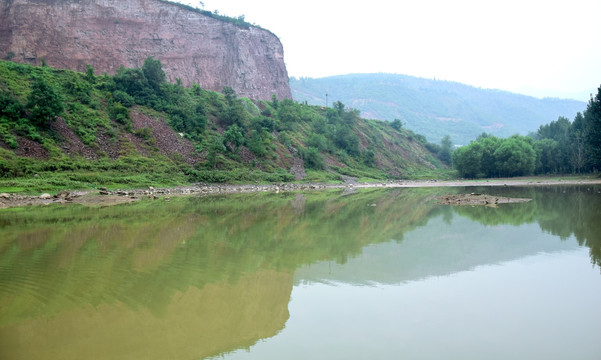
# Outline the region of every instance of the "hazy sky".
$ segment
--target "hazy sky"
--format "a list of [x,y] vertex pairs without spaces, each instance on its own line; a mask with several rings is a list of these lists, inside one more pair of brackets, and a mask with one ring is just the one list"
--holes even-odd
[[[279,37],[284,47],[285,62],[290,76],[301,77],[321,77],[352,73],[368,73],[385,72],[456,81],[479,87],[501,89],[541,97],[567,97],[587,101],[601,84],[601,0],[502,0],[416,0],[406,1],[374,0],[361,2],[330,0],[279,1],[269,0],[206,0],[203,9],[234,17],[244,15],[246,21],[256,24],[271,31]],[[180,1],[199,7],[199,1]]]

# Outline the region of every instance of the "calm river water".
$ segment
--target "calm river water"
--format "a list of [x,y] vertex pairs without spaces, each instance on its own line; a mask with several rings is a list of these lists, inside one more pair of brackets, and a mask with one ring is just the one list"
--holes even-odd
[[[167,203],[157,199],[99,209],[75,205],[0,210],[0,359],[455,359],[600,359],[601,351],[598,330],[601,319],[601,186],[569,186],[565,187],[484,188],[367,189],[351,193],[337,191],[176,198]],[[435,196],[468,192],[531,198],[532,202],[491,207],[453,207],[435,204]]]

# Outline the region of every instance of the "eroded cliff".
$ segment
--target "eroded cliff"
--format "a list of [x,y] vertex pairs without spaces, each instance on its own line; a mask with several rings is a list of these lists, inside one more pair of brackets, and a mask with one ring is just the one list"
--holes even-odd
[[201,87],[219,92],[226,86],[230,86],[241,96],[256,99],[270,99],[274,93],[279,98],[291,98],[288,76],[283,57],[283,48],[278,38],[269,31],[254,26],[242,27],[230,22],[220,20],[176,4],[154,0],[0,0],[0,57],[33,64],[40,64],[42,57],[49,66],[84,71],[87,63],[93,66],[98,74],[115,72],[120,66],[131,67],[141,66],[146,58],[151,56],[161,61],[168,79],[173,82],[178,78],[187,86],[198,83]]

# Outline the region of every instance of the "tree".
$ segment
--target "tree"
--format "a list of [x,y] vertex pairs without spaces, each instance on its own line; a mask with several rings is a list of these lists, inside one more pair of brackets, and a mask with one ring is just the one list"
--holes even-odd
[[372,149],[368,149],[363,153],[364,163],[368,166],[374,166],[376,162],[376,154]]
[[579,112],[576,116],[571,126],[569,131],[570,147],[570,163],[573,169],[579,174],[586,165],[585,142],[585,138],[584,119],[583,115]]
[[290,99],[284,99],[279,102],[277,111],[279,119],[283,123],[290,123],[299,122],[301,119],[301,110],[299,104]]
[[96,82],[96,78],[94,72],[94,68],[88,64],[86,64],[86,69],[85,78],[90,84],[94,84]]
[[[552,122],[546,125],[541,125],[538,130],[535,137],[538,141],[547,140],[553,140],[555,143],[552,156],[547,158],[539,159],[543,161],[542,167],[549,170],[544,172],[566,172],[570,170],[570,141],[568,133],[571,126],[570,121],[564,117],[559,117],[558,120]],[[546,150],[549,150],[548,146],[550,143],[546,142]],[[545,164],[546,159],[553,163]]]
[[143,71],[139,68],[133,69],[128,69],[121,66],[117,71],[113,78],[118,91],[119,89],[134,97],[138,104],[146,104],[153,91]]
[[587,149],[587,154],[589,162],[593,169],[597,170],[601,170],[601,87],[599,87],[597,95],[591,98],[584,115],[585,123],[585,141]]
[[482,145],[481,165],[481,169],[485,177],[494,177],[499,175],[499,171],[495,164],[496,160],[495,156],[495,152],[501,144],[503,140],[497,137],[484,133],[479,136],[477,141]]
[[324,162],[323,158],[319,153],[318,149],[317,149],[313,147],[308,147],[304,153],[303,154],[305,166],[308,168],[315,169],[319,170],[324,168]]
[[344,114],[345,108],[345,106],[342,102],[338,101],[337,101],[333,103],[334,110],[335,109],[340,117]]
[[535,142],[535,149],[537,154],[536,169],[536,173],[541,174],[552,173],[557,173],[559,168],[559,158],[557,155],[559,147],[559,143],[555,140],[548,138]]
[[496,159],[495,164],[500,175],[507,176],[516,176],[529,175],[533,173],[535,167],[536,155],[531,143],[529,143],[526,137],[516,135],[504,140],[493,155]]
[[244,138],[242,134],[241,130],[235,123],[228,128],[224,134],[224,139],[223,137],[224,145],[234,153],[236,153],[240,145],[244,142]]
[[357,135],[353,131],[351,127],[347,125],[337,125],[334,140],[335,145],[344,150],[351,156],[360,156],[360,141]]
[[142,70],[150,86],[152,86],[157,93],[160,89],[160,85],[166,81],[166,77],[164,72],[162,69],[162,65],[160,61],[151,57],[145,59]]
[[64,111],[64,107],[62,98],[58,92],[49,84],[48,84],[43,76],[37,76],[34,80],[31,86],[31,93],[29,94],[26,107],[30,112],[32,121],[39,126],[46,127],[58,116]]
[[441,143],[441,147],[439,152],[439,156],[440,160],[444,162],[445,164],[450,165],[451,163],[452,143],[451,139],[449,135],[446,135],[442,138]]
[[467,178],[475,178],[481,176],[482,171],[481,168],[482,146],[479,142],[474,142],[469,145],[458,148],[452,154],[452,159],[455,169],[459,172],[460,176]]
[[211,136],[207,147],[208,153],[207,151],[207,156],[206,167],[216,169],[218,162],[218,155],[226,150],[223,144],[223,138],[218,135],[214,136]]
[[222,92],[225,96],[226,101],[227,105],[225,112],[222,117],[222,122],[224,126],[228,126],[234,124],[238,125],[241,128],[245,129],[245,112],[242,106],[241,102],[238,98],[236,93],[230,86],[224,88]]
[[278,99],[276,95],[274,93],[272,96],[271,106],[276,110],[277,110],[279,102],[278,103]]
[[403,125],[402,121],[399,119],[395,119],[390,123],[391,127],[397,131],[400,131],[402,129]]
[[229,105],[231,106],[237,99],[237,95],[234,89],[228,86],[227,86],[223,88],[222,93],[223,93],[228,104]]

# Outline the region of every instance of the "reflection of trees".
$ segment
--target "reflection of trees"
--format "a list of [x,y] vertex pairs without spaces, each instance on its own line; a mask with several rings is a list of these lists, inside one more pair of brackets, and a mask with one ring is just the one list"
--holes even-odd
[[[118,328],[130,333],[138,331],[130,326],[141,320],[131,314],[141,314],[148,330],[156,331],[155,344],[160,345],[161,334],[178,334],[182,347],[201,338],[208,338],[218,330],[225,334],[222,338],[203,341],[184,357],[214,354],[253,344],[257,339],[271,336],[285,325],[294,269],[323,260],[343,263],[349,258],[360,254],[365,245],[403,239],[404,233],[427,223],[431,217],[441,215],[449,222],[454,212],[488,225],[538,222],[543,230],[565,238],[574,234],[580,244],[590,247],[592,261],[601,266],[601,224],[594,218],[600,212],[599,187],[542,187],[538,188],[490,188],[465,190],[506,196],[534,198],[531,203],[501,206],[497,208],[432,206],[430,199],[442,191],[460,191],[456,189],[363,190],[343,196],[338,191],[328,192],[238,195],[200,198],[175,198],[169,203],[148,201],[120,206],[96,209],[74,206],[51,206],[28,211],[4,211],[0,217],[0,321],[0,349],[6,341],[17,341],[23,329],[32,340],[46,337],[29,329],[47,330],[49,334],[62,331],[66,339],[77,337],[72,324],[77,321],[99,334],[101,326],[110,344]],[[92,307],[99,317],[79,320]],[[103,318],[115,317],[114,329]],[[145,339],[134,337],[141,345]],[[195,340],[185,334],[196,334]],[[187,326],[180,325],[188,318]]]
[[601,223],[597,217],[601,212],[601,188],[592,186],[552,186],[554,187],[520,188],[480,188],[479,191],[501,196],[533,198],[531,202],[520,204],[509,204],[501,205],[497,208],[467,207],[459,207],[453,208],[456,212],[486,225],[507,224],[517,225],[537,221],[542,230],[565,239],[574,235],[580,245],[589,247],[592,262],[601,267]]
[[527,203],[513,204],[504,204],[496,208],[478,206],[476,207],[466,206],[456,207],[455,211],[460,214],[488,226],[503,224],[519,225],[525,223],[533,223],[536,219],[536,204],[532,202]]
[[562,238],[567,238],[573,234],[580,245],[589,247],[592,262],[601,267],[601,221],[598,220],[601,213],[601,188],[588,186],[567,186],[563,187],[544,188],[538,193],[536,199],[541,215],[538,221],[542,229]]
[[[261,269],[290,273],[299,266],[322,260],[335,260],[341,262],[360,253],[364,245],[402,238],[403,232],[425,223],[435,210],[425,201],[434,190],[410,189],[401,191],[362,191],[342,197],[336,192],[318,192],[299,195],[294,193],[242,195],[219,197],[173,199],[170,203],[146,201],[141,203],[95,209],[74,206],[41,208],[24,212],[5,212],[0,219],[0,286],[11,290],[11,302],[0,311],[0,325],[22,320],[26,317],[49,316],[70,308],[107,303],[121,302],[133,309],[147,309],[157,316],[164,314],[174,295],[191,287],[202,289],[209,284],[236,283],[242,278]],[[21,304],[31,304],[27,311],[11,311]],[[22,289],[22,279],[27,279],[32,288]]]

